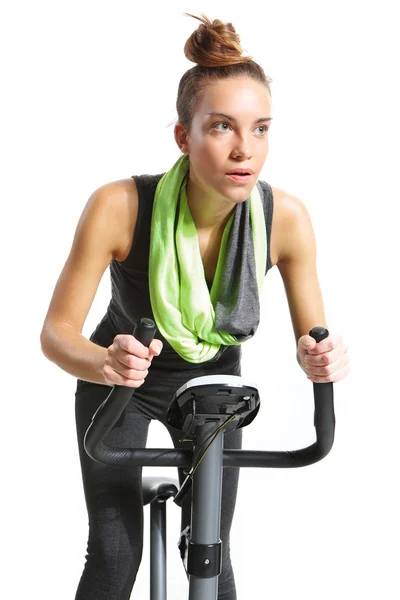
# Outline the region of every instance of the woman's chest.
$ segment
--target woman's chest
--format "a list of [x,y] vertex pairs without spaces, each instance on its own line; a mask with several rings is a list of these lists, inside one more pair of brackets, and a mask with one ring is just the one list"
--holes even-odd
[[206,281],[210,284],[212,284],[215,275],[219,254],[222,237],[222,234],[211,234],[202,232],[198,232],[198,237],[201,259],[203,264]]
[[[223,232],[212,233],[208,232],[198,232],[198,237],[200,253],[204,269],[206,281],[211,284],[215,275]],[[281,227],[281,223],[279,195],[274,193],[274,206],[272,222],[270,234],[269,247],[272,266],[276,266],[279,253],[279,243]],[[275,197],[277,201],[275,203]]]

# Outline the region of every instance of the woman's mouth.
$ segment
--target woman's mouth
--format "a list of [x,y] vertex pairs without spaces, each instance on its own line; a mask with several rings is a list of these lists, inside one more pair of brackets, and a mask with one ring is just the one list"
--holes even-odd
[[236,182],[242,183],[246,183],[250,181],[251,180],[253,175],[251,174],[227,173],[229,174],[226,175]]

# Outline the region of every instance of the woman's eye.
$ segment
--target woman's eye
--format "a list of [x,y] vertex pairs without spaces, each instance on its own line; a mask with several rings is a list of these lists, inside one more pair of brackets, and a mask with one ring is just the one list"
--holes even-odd
[[[218,123],[216,123],[213,127],[213,128],[217,128],[217,126],[222,125],[229,127],[228,123],[222,122]],[[227,129],[223,130],[226,131],[226,130]]]
[[263,132],[265,135],[268,131],[268,130],[267,126],[259,126],[258,129],[262,129],[264,130]]

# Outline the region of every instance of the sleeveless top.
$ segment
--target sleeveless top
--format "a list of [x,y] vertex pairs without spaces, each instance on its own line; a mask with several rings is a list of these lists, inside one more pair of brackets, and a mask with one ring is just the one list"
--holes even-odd
[[[153,202],[157,185],[164,173],[155,175],[144,174],[131,176],[136,182],[138,193],[138,216],[132,246],[126,259],[121,262],[115,259],[110,264],[111,286],[112,296],[106,313],[90,337],[91,341],[104,347],[110,346],[118,333],[127,334],[133,334],[135,325],[143,316],[155,321],[151,306],[148,279],[148,272],[151,222]],[[160,355],[153,361],[157,368],[166,369],[194,369],[210,362],[214,363],[224,354],[224,362],[229,361],[234,363],[240,361],[241,353],[241,346],[221,346],[217,354],[209,361],[196,365],[185,360],[178,354],[157,329],[155,337],[163,342],[163,348]],[[271,267],[270,243],[273,209],[273,199],[272,188],[268,183],[259,180],[257,184],[263,203],[267,237],[267,255],[266,274]],[[212,282],[207,282],[210,289]]]

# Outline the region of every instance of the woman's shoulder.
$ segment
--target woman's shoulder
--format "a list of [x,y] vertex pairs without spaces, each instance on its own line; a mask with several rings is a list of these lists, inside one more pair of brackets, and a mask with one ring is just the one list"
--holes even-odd
[[114,207],[115,215],[115,220],[119,234],[119,238],[118,249],[114,257],[119,262],[123,262],[128,256],[132,247],[137,222],[140,208],[140,198],[145,200],[147,194],[154,195],[155,190],[159,181],[164,174],[149,174],[148,173],[135,175],[108,183],[103,186],[104,193],[108,195]]
[[301,228],[301,222],[309,219],[308,211],[304,203],[295,195],[282,188],[271,186],[273,197],[274,212],[272,227],[271,240],[273,244],[273,249],[271,249],[271,258],[274,264],[279,263],[279,258],[285,255],[286,246],[289,233],[296,225]]
[[131,206],[132,202],[137,204],[140,192],[146,188],[156,187],[164,173],[158,174],[149,174],[139,174],[105,183],[98,188],[104,197],[107,196],[116,208],[118,210],[131,210]]
[[102,198],[102,202],[108,204],[109,218],[109,226],[115,230],[117,241],[117,248],[114,253],[114,258],[120,262],[126,253],[132,242],[132,233],[135,229],[138,215],[138,187],[134,177],[129,177],[108,182],[102,185],[96,190],[98,195]]
[[294,196],[287,191],[281,188],[274,186],[268,182],[264,180],[258,180],[258,184],[259,183],[264,193],[272,195],[273,204],[279,208],[284,204],[284,208],[287,207],[290,202],[290,198],[294,198]]
[[140,193],[147,191],[151,192],[155,191],[156,188],[160,180],[165,173],[156,174],[152,174],[144,173],[145,174],[134,175],[133,174],[131,178],[135,180],[136,185]]
[[274,214],[279,213],[278,217],[281,219],[292,219],[297,216],[298,216],[306,210],[305,204],[295,195],[281,188],[271,186],[273,195],[274,209]]
[[128,201],[137,199],[137,185],[135,179],[132,177],[111,181],[99,186],[96,192],[98,194],[109,201],[118,210],[126,206]]

